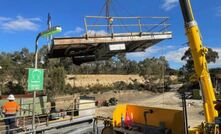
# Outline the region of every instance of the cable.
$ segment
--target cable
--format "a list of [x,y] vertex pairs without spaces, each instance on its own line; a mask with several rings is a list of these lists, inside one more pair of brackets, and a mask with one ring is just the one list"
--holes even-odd
[[[163,78],[163,97],[162,102],[163,100],[162,105],[164,108],[165,100],[165,95],[164,97],[165,91],[165,68],[166,70],[165,66],[166,67],[164,62],[163,61],[162,72],[162,77],[160,78]],[[162,51],[161,52],[161,56],[162,54],[164,58],[165,57],[164,54],[164,47],[165,47],[163,43]],[[165,60],[166,60],[166,59],[165,58]]]
[[[124,27],[126,31],[129,32],[130,32],[128,28],[125,26],[124,25],[126,24],[121,20],[123,19],[119,19],[119,22],[122,23],[120,24],[124,26],[123,27],[119,27],[122,28]],[[118,16],[120,15],[116,12],[114,11],[116,10],[113,10],[117,17]]]
[[[125,23],[122,21],[124,20],[119,19],[120,22],[128,33],[129,32],[131,31],[125,26],[124,27]],[[119,13],[118,15],[117,11],[114,10],[116,8],[112,7],[114,8],[113,11],[114,11],[117,16],[119,16]],[[118,4],[114,1],[113,4],[113,6],[116,5]],[[130,16],[132,16],[131,14]],[[122,28],[122,27],[121,26],[121,28]]]
[[[102,7],[100,11],[99,12],[98,16],[102,16],[101,15],[106,5],[106,2],[105,2]],[[98,20],[99,19],[95,19],[95,23],[94,21],[93,25],[96,25]]]
[[129,16],[135,16],[131,14],[132,13],[128,11],[130,10],[128,10],[123,6],[121,6],[120,2],[116,1],[118,0],[113,0],[115,3],[117,5],[122,9],[126,11],[127,12]]
[[[130,31],[126,25],[125,27],[125,24],[122,19],[119,19],[120,24],[124,26],[119,28],[123,29],[121,30],[124,31],[123,28],[127,31],[126,32],[130,33]],[[116,15],[116,16],[120,16],[119,15],[117,12],[117,10],[116,12],[114,7],[112,7],[114,12]],[[132,35],[128,37],[132,38],[130,39],[133,39]],[[113,6],[113,5],[112,4],[112,6]]]
[[[116,5],[116,7],[119,6],[119,8],[124,10],[125,12],[126,13],[130,16],[136,16],[134,15],[130,12],[128,12],[130,11],[126,9],[128,8],[126,8],[120,4],[121,3],[116,0],[113,0],[113,5]],[[123,27],[128,31],[126,32],[130,32],[130,30],[125,26]],[[122,25],[125,25],[124,23],[121,19],[120,21]],[[117,13],[116,12],[116,14],[117,14]],[[144,26],[144,28],[145,28],[145,27]]]

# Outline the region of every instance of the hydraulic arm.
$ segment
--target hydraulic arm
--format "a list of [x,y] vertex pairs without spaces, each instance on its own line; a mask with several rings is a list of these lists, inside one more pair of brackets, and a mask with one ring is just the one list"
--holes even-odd
[[182,11],[183,17],[184,18],[186,34],[189,42],[190,51],[193,58],[195,71],[200,81],[200,86],[202,91],[203,97],[203,102],[206,122],[211,123],[213,123],[218,114],[214,107],[214,103],[216,100],[214,90],[211,81],[210,75],[208,69],[206,58],[207,48],[203,47],[200,31],[198,27],[197,23],[194,18],[191,7],[190,0],[179,0]]

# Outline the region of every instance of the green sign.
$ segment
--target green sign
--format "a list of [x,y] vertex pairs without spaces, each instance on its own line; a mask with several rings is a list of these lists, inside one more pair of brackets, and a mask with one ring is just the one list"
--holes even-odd
[[43,90],[44,73],[44,70],[43,69],[39,69],[29,68],[28,71],[28,91],[38,91]]

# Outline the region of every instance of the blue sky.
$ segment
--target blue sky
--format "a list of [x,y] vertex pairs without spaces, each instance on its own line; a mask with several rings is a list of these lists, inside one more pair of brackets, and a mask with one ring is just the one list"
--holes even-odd
[[[37,34],[46,29],[47,13],[50,12],[52,16],[52,25],[61,25],[64,31],[55,37],[64,36],[78,36],[84,33],[83,17],[89,15],[98,15],[104,3],[104,0],[52,0],[1,0],[0,9],[1,9],[0,16],[0,51],[12,52],[13,51],[19,50],[24,47],[29,48],[32,52],[34,49],[34,41]],[[184,43],[187,42],[184,31],[183,20],[179,5],[178,0],[112,0],[115,1],[115,10],[117,11],[117,15],[124,16],[166,16],[170,17],[169,23],[171,24],[169,30],[173,32],[173,39],[164,41],[148,49],[143,53],[133,53],[128,55],[128,58],[135,60],[141,60],[147,57],[154,57],[165,56],[169,61],[171,67],[178,68],[185,64],[180,59],[187,47]],[[205,0],[200,2],[196,0],[192,0],[192,5],[195,17],[199,25],[203,38],[204,43],[208,47],[212,48],[219,52],[219,56],[221,57],[221,49],[220,47],[221,43],[221,0]],[[221,58],[214,64],[210,64],[210,67],[221,66]],[[41,39],[40,44],[46,43],[44,39]],[[114,12],[110,13],[116,16]],[[105,32],[101,30],[96,32]]]

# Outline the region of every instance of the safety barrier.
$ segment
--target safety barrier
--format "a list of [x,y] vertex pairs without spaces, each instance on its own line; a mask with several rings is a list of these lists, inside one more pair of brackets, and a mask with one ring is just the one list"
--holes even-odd
[[[138,16],[132,17],[115,17],[95,16],[86,16],[84,19],[84,24],[86,32],[85,35],[86,37],[95,36],[100,34],[104,35],[107,34],[111,34],[114,36],[115,33],[129,33],[138,32],[141,34],[144,32],[166,32],[170,24],[168,24],[169,17],[159,17],[155,16],[151,17],[142,17]],[[106,29],[108,30],[103,30]]]
[[[73,104],[70,109],[70,105],[66,105],[66,109],[59,110],[50,113],[50,109],[56,108],[56,106],[52,106],[49,108],[40,108],[40,110],[43,110],[47,112],[43,114],[41,114],[35,113],[35,123],[36,121],[34,128],[36,129],[33,131],[42,131],[50,129],[56,126],[55,124],[59,122],[64,122],[67,124],[72,123],[77,119],[88,117],[87,119],[90,117],[92,120],[94,111],[97,107],[95,105],[95,101],[89,102],[85,102],[79,103],[81,102],[76,103],[75,101],[71,104]],[[6,117],[0,118],[0,123],[4,124],[4,120],[12,118],[16,118],[16,122],[15,122],[17,127],[13,129],[9,129],[9,126],[5,125],[0,125],[0,133],[4,133],[13,131],[17,133],[21,132],[24,133],[29,133],[33,132],[32,125],[32,118],[31,114],[27,116],[26,114],[25,116],[25,112],[29,112],[32,113],[32,109],[22,109],[23,105],[21,105],[21,109],[19,113],[14,117]],[[53,120],[52,117],[55,117]],[[86,104],[86,108],[85,106]],[[8,131],[7,129],[8,127]]]

